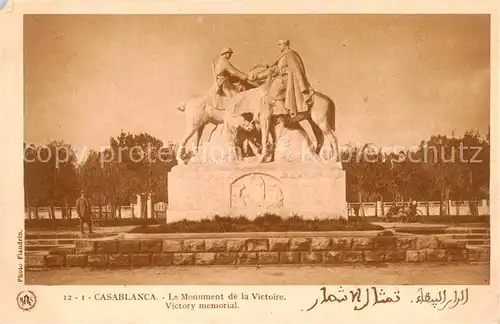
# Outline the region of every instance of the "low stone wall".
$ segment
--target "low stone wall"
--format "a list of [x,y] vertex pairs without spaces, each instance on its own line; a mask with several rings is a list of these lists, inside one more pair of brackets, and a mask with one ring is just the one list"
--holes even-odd
[[469,262],[489,260],[489,249],[468,249],[464,243],[449,239],[443,239],[436,236],[414,236],[410,235],[398,236],[320,237],[305,237],[235,238],[158,239],[142,239],[80,240],[75,242],[75,247],[52,251],[48,255],[34,254],[26,256],[26,268],[76,267],[109,268],[153,266],[175,266],[242,265],[284,265],[288,264],[307,265],[317,265],[393,262],[450,262],[454,261]]

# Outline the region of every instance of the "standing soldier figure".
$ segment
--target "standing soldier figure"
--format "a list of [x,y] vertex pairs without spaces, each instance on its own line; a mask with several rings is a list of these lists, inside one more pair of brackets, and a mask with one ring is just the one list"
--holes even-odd
[[84,190],[81,191],[81,196],[77,199],[76,203],[76,207],[77,213],[80,219],[80,224],[81,234],[84,234],[84,224],[87,223],[88,225],[89,231],[89,235],[92,234],[92,215],[91,206],[89,201],[85,194]]

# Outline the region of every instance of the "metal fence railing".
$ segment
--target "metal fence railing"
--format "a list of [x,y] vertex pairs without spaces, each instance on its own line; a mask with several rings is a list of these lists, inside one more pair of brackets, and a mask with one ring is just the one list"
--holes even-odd
[[[141,217],[141,206],[135,205],[130,206],[125,206],[117,207],[115,218],[121,217],[122,219],[139,218]],[[30,207],[29,209],[25,207],[25,219],[51,219],[50,207]],[[58,219],[73,219],[78,218],[77,212],[75,206],[66,207],[53,207],[53,218]],[[109,219],[114,218],[111,216],[112,210],[111,206],[93,206],[92,209],[93,218],[99,218],[99,216],[104,219]],[[166,217],[166,213],[167,207],[166,203],[158,203],[153,206],[153,217],[158,218],[162,218]]]
[[[448,206],[437,201],[417,201],[417,208],[423,216],[438,216],[444,214],[459,216],[475,215],[480,216],[489,215],[489,201],[483,200],[474,202],[466,201],[449,201]],[[391,208],[397,204],[401,204],[401,202],[364,202],[361,209],[358,203],[346,203],[348,217],[364,216],[367,217],[383,217]],[[141,212],[141,207],[137,205],[119,207],[116,212],[116,219],[120,213],[121,218],[140,218]],[[75,207],[54,207],[53,210],[55,219],[63,219],[78,218]],[[153,205],[153,218],[165,218],[167,214],[168,205],[162,201]],[[98,205],[92,208],[94,217],[101,215],[102,218],[107,219],[111,218],[111,206],[102,206],[100,213]],[[38,219],[50,219],[49,207],[37,207]],[[35,219],[35,208],[25,209],[25,219]],[[440,209],[444,209],[443,213]]]
[[[468,215],[482,216],[489,215],[489,201],[485,200],[479,201],[449,201],[447,206],[446,202],[442,203],[438,201],[417,201],[417,208],[423,216],[437,216],[445,214],[456,216],[470,216]],[[364,202],[361,209],[359,203],[347,203],[348,216],[382,217],[387,214],[390,209],[396,205],[401,205],[403,202],[380,202]]]

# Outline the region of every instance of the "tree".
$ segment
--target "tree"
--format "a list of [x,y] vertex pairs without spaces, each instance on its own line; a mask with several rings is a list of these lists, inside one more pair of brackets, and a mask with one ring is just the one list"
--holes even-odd
[[488,138],[482,139],[477,132],[467,131],[461,138],[451,138],[441,135],[432,136],[429,140],[421,142],[419,148],[415,151],[409,150],[389,153],[373,150],[371,144],[367,144],[360,148],[351,146],[346,150],[342,152],[342,158],[346,172],[347,192],[348,201],[358,201],[362,211],[363,201],[388,200],[402,201],[409,200],[439,200],[449,214],[448,205],[444,203],[451,199],[457,200],[488,199],[489,179],[490,144]]
[[35,206],[35,217],[38,217],[38,206],[49,206],[49,215],[51,219],[55,219],[54,206],[66,206],[63,210],[63,217],[68,215],[69,201],[76,199],[78,183],[76,157],[75,153],[72,146],[61,141],[53,141],[47,145],[37,146],[24,144],[24,178],[26,206]]
[[[117,138],[111,138],[111,149],[113,153],[113,158],[109,165],[113,165],[111,173],[115,186],[112,191],[120,204],[127,203],[128,205],[135,195],[139,194],[145,197],[151,195],[153,199],[153,205],[155,201],[162,200],[166,200],[167,193],[167,172],[176,164],[173,144],[169,143],[164,147],[162,141],[146,133],[136,134],[122,133]],[[146,217],[147,213],[142,216]]]

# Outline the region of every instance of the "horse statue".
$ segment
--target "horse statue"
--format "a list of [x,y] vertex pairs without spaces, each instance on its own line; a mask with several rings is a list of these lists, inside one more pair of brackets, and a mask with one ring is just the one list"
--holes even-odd
[[[191,137],[196,133],[195,148],[199,148],[199,143],[204,127],[210,123],[215,125],[224,124],[228,130],[241,128],[249,132],[257,126],[261,131],[261,150],[259,162],[268,162],[270,136],[271,132],[271,126],[275,116],[273,108],[267,102],[267,97],[272,82],[277,76],[267,66],[257,65],[249,71],[252,82],[246,85],[245,89],[233,97],[222,97],[215,102],[211,91],[200,96],[194,97],[178,105],[177,109],[186,114],[186,127],[177,153],[178,161],[182,161],[181,157],[185,146]],[[308,111],[299,113],[288,121],[292,124],[301,124],[308,123],[311,127],[316,138],[316,154],[320,153],[326,138],[335,158],[339,157],[338,143],[335,132],[335,106],[333,100],[324,94],[316,91],[313,96],[312,104]],[[258,120],[259,125],[255,125],[244,116],[251,114],[254,120]],[[303,133],[310,142],[308,135],[304,133]]]
[[[296,117],[288,119],[289,125],[298,124],[302,127],[301,132],[308,142],[312,141],[304,130],[307,125],[311,126],[313,132],[317,143],[315,150],[318,155],[327,139],[330,149],[334,152],[333,156],[338,162],[339,154],[339,150],[338,141],[335,132],[335,105],[332,99],[320,92],[314,92],[312,99],[313,102],[308,111],[298,113]],[[271,125],[275,115],[273,106],[261,101],[260,103],[254,102],[255,106],[260,104],[260,114],[258,119],[262,133],[262,145],[261,162],[266,162],[268,153],[268,143]],[[266,81],[259,86],[263,88],[262,91],[268,92],[274,78],[279,77],[278,75],[274,74],[272,70],[268,69],[257,73],[256,80],[266,79]]]
[[[181,164],[185,164],[184,159],[182,157],[187,143],[195,133],[194,148],[197,151],[200,145],[200,140],[204,129],[208,124],[212,124],[216,127],[223,124],[226,132],[230,135],[235,132],[240,128],[247,132],[251,133],[255,131],[255,125],[250,122],[255,108],[250,108],[249,103],[259,102],[261,98],[265,96],[264,88],[254,83],[248,82],[239,84],[240,91],[235,97],[220,97],[214,98],[214,88],[201,95],[195,96],[177,105],[176,109],[185,113],[186,127],[179,143],[176,155],[177,159]],[[247,139],[255,154],[257,147],[252,137]]]

